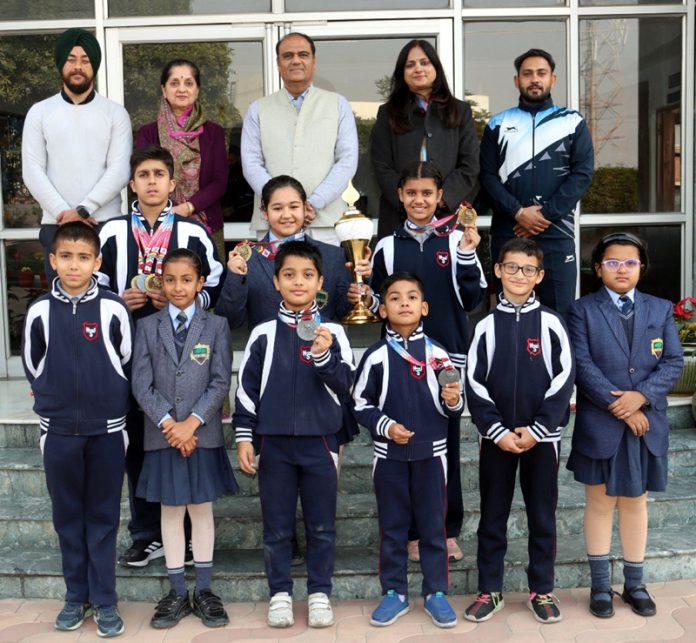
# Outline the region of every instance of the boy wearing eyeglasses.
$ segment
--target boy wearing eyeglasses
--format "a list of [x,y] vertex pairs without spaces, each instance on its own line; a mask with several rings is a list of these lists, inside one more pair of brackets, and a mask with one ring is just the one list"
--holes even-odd
[[574,362],[565,325],[558,313],[538,303],[533,290],[544,278],[543,253],[534,240],[515,238],[505,243],[494,268],[496,276],[503,282],[497,307],[477,325],[467,359],[466,393],[472,418],[480,434],[480,459],[479,476],[481,516],[477,533],[478,596],[464,612],[465,619],[476,622],[488,620],[505,605],[502,594],[507,524],[514,492],[518,463],[529,529],[528,606],[540,623],[554,623],[562,618],[553,596],[556,543],[556,512],[561,429],[569,420],[569,404],[574,382]]

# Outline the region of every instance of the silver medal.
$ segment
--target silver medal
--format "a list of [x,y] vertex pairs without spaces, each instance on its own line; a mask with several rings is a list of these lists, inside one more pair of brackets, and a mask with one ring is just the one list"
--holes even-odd
[[458,371],[455,367],[450,369],[442,369],[438,375],[438,383],[442,386],[460,381],[460,376]]
[[316,330],[319,328],[319,324],[313,319],[307,319],[305,320],[301,320],[298,322],[296,331],[299,338],[305,341],[314,341],[315,337]]

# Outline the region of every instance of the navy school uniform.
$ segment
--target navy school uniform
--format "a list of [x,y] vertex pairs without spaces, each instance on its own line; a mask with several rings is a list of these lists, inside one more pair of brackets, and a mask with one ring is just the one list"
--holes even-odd
[[[429,305],[429,314],[422,320],[424,331],[427,335],[444,346],[455,366],[460,369],[463,382],[470,333],[467,311],[473,310],[482,301],[482,289],[487,288],[482,268],[475,251],[462,252],[457,249],[463,233],[460,229],[447,236],[427,235],[413,235],[403,227],[395,229],[392,236],[381,239],[375,249],[373,260],[373,274],[369,285],[379,295],[383,279],[397,271],[408,271],[417,274],[424,283],[425,297]],[[448,488],[447,537],[458,537],[463,523],[463,503],[461,487],[460,458],[460,419],[452,418],[449,423],[447,448],[448,458]],[[411,533],[411,539],[418,538],[417,534]],[[378,302],[372,308],[376,311]]]
[[[477,561],[479,576],[479,592],[502,592],[505,551],[507,547],[507,524],[514,492],[518,464],[529,529],[529,554],[528,581],[530,591],[545,595],[553,590],[556,541],[556,513],[561,430],[567,423],[575,373],[570,343],[561,317],[535,300],[533,293],[524,305],[516,307],[502,297],[496,308],[477,325],[468,357],[466,387],[469,410],[480,434],[480,456],[479,479],[481,499],[481,515],[479,524]],[[501,438],[519,426],[525,426],[538,443],[533,448],[520,454],[509,453],[496,446]]]
[[132,346],[132,325],[127,308],[119,297],[98,288],[96,279],[92,278],[89,287],[77,302],[59,288],[59,279],[54,280],[51,291],[33,302],[27,311],[22,348],[23,365],[34,395],[34,409],[40,420],[42,449],[47,486],[51,498],[54,527],[59,537],[67,601],[104,606],[116,604],[115,571],[116,538],[119,524],[121,491],[128,440],[125,431],[125,421],[129,406],[129,377]]
[[[667,394],[678,378],[683,364],[682,350],[674,321],[671,302],[633,290],[633,316],[623,318],[606,287],[573,302],[567,316],[569,332],[577,360],[577,411],[568,466],[577,481],[587,484],[606,484],[608,496],[640,496],[646,491],[664,491],[666,487],[669,427],[667,417]],[[625,423],[613,416],[606,408],[617,398],[610,394],[611,390],[638,390],[649,400],[642,410],[648,418],[649,430],[640,438],[634,435]]]
[[[195,305],[191,307],[188,328],[176,335],[169,305],[156,314],[140,320],[137,326],[133,365],[133,394],[145,413],[145,458],[136,493],[148,501],[169,505],[199,504],[212,501],[224,494],[237,491],[237,485],[224,445],[221,415],[223,401],[229,393],[231,377],[230,333],[225,321]],[[170,447],[160,428],[162,421],[169,415],[176,421],[182,421],[193,414],[203,423],[196,431],[197,447],[190,456],[184,457],[177,448]]]
[[[419,547],[423,580],[422,593],[448,592],[448,562],[445,525],[447,472],[447,438],[449,418],[459,419],[464,405],[462,397],[456,407],[449,408],[441,398],[437,373],[432,363],[421,366],[410,363],[388,345],[389,338],[399,342],[417,361],[426,362],[426,338],[421,325],[406,339],[388,327],[386,338],[374,344],[365,352],[359,367],[353,394],[356,414],[360,422],[370,430],[374,440],[374,458],[373,475],[380,531],[379,575],[383,593],[393,589],[400,594],[407,594],[407,536],[413,515],[420,537]],[[388,437],[389,427],[396,421],[415,433],[406,445],[399,445]],[[439,344],[433,343],[432,356],[443,364],[450,363],[449,357]]]
[[[263,521],[264,559],[271,597],[279,592],[292,593],[291,562],[292,538],[298,492],[301,500],[307,540],[306,564],[308,577],[307,593],[330,593],[335,557],[335,526],[338,444],[336,439],[342,420],[340,397],[348,394],[353,382],[354,369],[352,351],[341,325],[321,322],[332,332],[333,342],[325,353],[316,357],[311,354],[312,342],[300,339],[295,331],[299,316],[282,305],[277,318],[260,324],[251,332],[239,371],[233,420],[237,442],[254,441],[258,458],[259,490]],[[312,314],[318,313],[314,304]]]

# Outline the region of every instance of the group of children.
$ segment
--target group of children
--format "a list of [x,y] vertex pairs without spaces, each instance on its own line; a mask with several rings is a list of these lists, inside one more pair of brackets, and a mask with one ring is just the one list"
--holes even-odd
[[[339,450],[355,430],[354,415],[374,440],[373,478],[380,530],[379,577],[383,595],[369,622],[386,627],[408,612],[407,563],[410,542],[422,566],[424,609],[438,627],[454,627],[458,619],[448,600],[450,542],[462,517],[459,475],[459,420],[466,401],[480,434],[481,517],[478,532],[479,593],[463,617],[482,622],[501,609],[507,523],[518,465],[529,526],[529,608],[545,624],[562,618],[553,596],[560,431],[567,422],[573,384],[578,385],[577,413],[569,467],[586,488],[585,534],[592,577],[590,611],[601,618],[614,614],[608,562],[614,507],[618,505],[625,581],[622,597],[639,615],[655,614],[655,607],[641,579],[647,529],[646,492],[665,490],[667,441],[666,393],[679,374],[682,357],[669,302],[640,293],[635,287],[648,262],[643,241],[626,232],[605,236],[593,253],[593,267],[604,286],[573,304],[567,322],[535,300],[534,287],[544,278],[542,253],[533,241],[518,238],[505,244],[493,268],[503,287],[497,307],[478,325],[470,346],[467,313],[480,302],[485,281],[475,252],[480,239],[474,225],[461,230],[433,219],[443,182],[433,163],[419,162],[404,169],[398,192],[407,218],[404,226],[378,244],[372,262],[355,266],[371,282],[365,293],[352,286],[340,250],[303,238],[305,191],[292,177],[274,177],[264,189],[263,202],[270,234],[252,249],[230,252],[225,282],[215,248],[202,227],[172,213],[166,197],[173,188],[171,157],[157,147],[134,153],[131,186],[138,198],[130,215],[105,223],[99,236],[83,222],[60,226],[49,260],[58,274],[50,292],[29,307],[22,354],[41,424],[41,445],[67,588],[66,601],[54,624],[58,630],[76,630],[93,610],[99,636],[117,636],[125,629],[116,605],[114,562],[123,467],[128,469],[132,512],[155,505],[161,518],[150,534],[132,534],[135,542],[146,542],[160,529],[171,590],[158,604],[151,625],[170,628],[192,611],[212,628],[229,622],[220,598],[211,591],[214,532],[212,501],[238,489],[223,442],[221,411],[231,380],[230,330],[247,319],[252,330],[239,369],[233,420],[240,470],[258,477],[263,526],[264,559],[271,597],[267,619],[272,628],[294,624],[291,566],[295,511],[299,495],[307,538],[308,624],[325,628],[335,622],[330,600],[335,553],[335,522]],[[366,351],[357,369],[339,315],[362,296],[386,323],[384,337]],[[190,597],[183,569],[188,555],[185,516],[190,516],[195,587]],[[129,466],[126,461],[129,437],[141,440]],[[133,560],[147,560],[154,552],[136,549]],[[129,411],[130,390],[142,411]],[[223,288],[215,315],[207,311]],[[139,320],[134,340],[130,313]],[[161,288],[142,287],[156,277]]]

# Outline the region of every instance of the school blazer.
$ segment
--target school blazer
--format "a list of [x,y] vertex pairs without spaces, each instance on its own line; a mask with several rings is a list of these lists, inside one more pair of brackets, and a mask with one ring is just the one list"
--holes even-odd
[[205,421],[197,431],[198,447],[209,448],[223,446],[221,411],[224,398],[229,394],[231,379],[231,361],[230,332],[226,320],[204,310],[198,306],[190,324],[180,362],[177,357],[172,324],[167,308],[138,321],[134,349],[132,387],[134,396],[145,413],[144,447],[145,451],[169,448],[168,442],[157,425],[167,413],[179,422],[194,413]]
[[616,451],[626,426],[606,409],[615,399],[610,390],[637,390],[644,394],[649,403],[644,408],[650,427],[643,438],[649,450],[656,456],[664,455],[668,450],[667,394],[680,374],[683,362],[682,351],[672,314],[672,302],[636,291],[634,301],[635,307],[633,341],[630,349],[617,309],[605,288],[601,287],[598,291],[573,302],[567,312],[567,324],[576,359],[577,408],[572,448],[589,457],[599,459],[609,459]]

